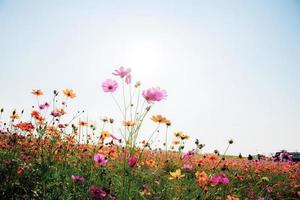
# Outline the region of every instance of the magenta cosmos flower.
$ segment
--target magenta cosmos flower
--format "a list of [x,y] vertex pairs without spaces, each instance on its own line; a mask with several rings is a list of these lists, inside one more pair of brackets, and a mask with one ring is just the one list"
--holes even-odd
[[168,96],[167,95],[166,91],[161,89],[158,87],[154,87],[143,91],[142,93],[143,97],[147,100],[148,103],[152,103],[156,101],[160,101],[164,99],[166,99],[164,98]]
[[129,167],[133,167],[137,164],[138,160],[138,157],[134,155],[132,156],[128,159],[128,163]]
[[103,82],[102,87],[103,91],[106,92],[116,92],[114,91],[118,88],[118,84],[115,80],[107,79],[107,80]]
[[107,162],[107,158],[102,154],[96,154],[94,157],[94,161],[95,161],[97,165],[101,165],[102,166],[106,164]]
[[225,185],[229,183],[229,179],[224,175],[226,174],[221,174],[219,175],[218,175],[211,177],[210,181],[212,185],[223,184]]
[[114,74],[113,72],[112,74],[116,76],[120,76],[121,78],[128,77],[126,76],[130,75],[131,69],[129,68],[125,69],[124,67],[120,67],[119,69],[115,70]]
[[104,199],[106,199],[104,198],[108,195],[107,194],[102,187],[96,186],[97,185],[93,185],[89,187],[89,191],[92,198],[101,200]]
[[81,176],[78,176],[72,175],[71,178],[74,182],[78,182],[82,183],[85,182],[85,178]]

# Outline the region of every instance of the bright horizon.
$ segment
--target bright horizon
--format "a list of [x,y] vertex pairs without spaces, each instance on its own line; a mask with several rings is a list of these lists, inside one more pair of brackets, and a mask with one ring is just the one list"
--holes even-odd
[[149,2],[133,1],[108,2],[102,1],[45,1],[41,2],[31,1],[0,1],[0,81],[1,89],[0,108],[4,107],[7,114],[15,108],[19,111],[23,108],[28,115],[36,99],[30,94],[32,89],[42,89],[50,97],[54,89],[73,88],[78,97],[70,104],[69,114],[78,110],[86,110],[90,119],[97,119],[102,116],[117,117],[118,111],[109,95],[102,92],[101,83],[108,78],[113,78],[111,73],[120,66],[131,67],[134,81],[141,79],[143,90],[156,85],[167,90],[168,100],[156,104],[148,117],[145,137],[154,125],[149,118],[155,114],[161,114],[173,121],[171,131],[183,131],[191,136],[187,149],[193,148],[195,138],[206,144],[204,151],[210,152],[217,148],[221,153],[226,149],[228,139],[233,139],[234,143],[229,149],[228,154],[241,154],[273,153],[280,150],[299,151],[300,131],[300,24],[300,2],[291,1],[213,1],[163,1],[153,1]]

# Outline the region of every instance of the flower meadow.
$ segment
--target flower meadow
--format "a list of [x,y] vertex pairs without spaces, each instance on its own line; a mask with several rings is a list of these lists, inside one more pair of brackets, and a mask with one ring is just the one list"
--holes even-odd
[[[194,142],[194,149],[186,149],[185,144],[190,139],[189,135],[182,131],[171,132],[169,128],[174,124],[166,117],[156,113],[151,113],[151,108],[162,101],[167,101],[167,91],[159,87],[155,87],[143,89],[141,82],[133,82],[131,69],[122,67],[112,73],[112,77],[104,81],[99,89],[99,95],[111,95],[111,106],[118,110],[122,120],[118,122],[113,117],[105,117],[96,123],[82,119],[83,112],[77,112],[74,116],[68,117],[68,107],[76,98],[76,93],[71,89],[66,89],[61,92],[55,90],[50,101],[44,101],[44,91],[37,89],[32,90],[32,94],[36,99],[37,105],[33,106],[30,116],[30,120],[24,120],[24,112],[0,110],[0,163],[0,199],[72,199],[139,200],[149,199],[160,200],[195,200],[199,199],[216,200],[238,200],[246,199],[253,200],[300,199],[300,163],[275,161],[270,158],[257,160],[250,156],[248,158],[226,155],[228,148],[235,143],[230,139],[224,153],[217,151],[207,154],[202,154],[202,149],[206,147],[197,138]],[[147,139],[141,129],[145,122],[154,124],[155,128]],[[163,138],[163,148],[153,148],[156,137]],[[5,123],[3,119],[5,114],[9,116]]]

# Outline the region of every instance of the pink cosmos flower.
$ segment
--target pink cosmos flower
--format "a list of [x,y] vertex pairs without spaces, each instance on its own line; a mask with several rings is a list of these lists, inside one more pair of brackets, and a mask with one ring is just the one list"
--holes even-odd
[[265,198],[263,197],[259,197],[259,199],[257,200],[265,200]]
[[183,169],[190,171],[193,169],[193,165],[188,163],[186,163],[183,165]]
[[97,185],[93,185],[89,187],[89,191],[92,198],[102,200],[104,200],[107,195],[107,194],[102,187],[96,186]]
[[71,178],[74,182],[78,182],[82,183],[85,182],[85,178],[81,176],[76,176],[72,175]]
[[114,91],[118,88],[118,84],[115,80],[107,79],[107,80],[103,82],[102,87],[103,91],[106,92],[116,92]]
[[97,165],[101,165],[102,166],[106,164],[107,162],[107,158],[102,154],[96,154],[94,157],[94,161],[95,161]]
[[111,73],[116,76],[121,76],[119,77],[124,78],[126,76],[130,75],[131,69],[129,68],[125,69],[124,67],[120,67],[117,71],[116,69],[114,73]]
[[53,111],[49,114],[52,115],[53,117],[57,117],[61,116],[61,113],[56,111]]
[[59,124],[58,127],[61,128],[66,128],[67,126],[67,124]]
[[50,105],[46,102],[43,104],[39,105],[39,108],[42,110],[49,107]]
[[182,158],[184,159],[182,160],[187,160],[191,158],[191,157],[195,155],[195,150],[193,150],[195,149],[191,150],[184,154]]
[[133,167],[137,164],[138,160],[137,156],[134,155],[132,156],[128,159],[128,163],[129,167]]
[[222,174],[215,176],[211,177],[210,182],[212,185],[223,184],[225,185],[229,183],[229,179],[225,176],[226,175],[222,173]]
[[155,101],[160,101],[164,99],[166,99],[164,98],[168,96],[167,95],[166,91],[161,89],[158,87],[154,87],[143,91],[142,93],[143,97],[147,100],[148,103],[153,103]]

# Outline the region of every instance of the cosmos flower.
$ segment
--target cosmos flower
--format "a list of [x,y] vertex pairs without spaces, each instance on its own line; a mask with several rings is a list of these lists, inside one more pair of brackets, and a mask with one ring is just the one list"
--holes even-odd
[[49,107],[50,105],[46,102],[43,104],[39,105],[39,109],[43,110],[44,109]]
[[38,89],[34,90],[32,90],[32,94],[36,96],[42,96],[43,94],[42,90]]
[[165,123],[165,122],[167,119],[161,115],[155,115],[153,116],[152,116],[151,120],[154,122],[161,123]]
[[79,121],[79,126],[88,126],[88,122],[84,121]]
[[128,159],[128,163],[129,167],[133,167],[137,164],[138,160],[138,157],[134,155],[130,156],[130,158]]
[[101,138],[105,139],[106,138],[110,137],[110,133],[107,131],[101,131]]
[[188,163],[186,163],[183,165],[183,169],[190,171],[193,169],[193,165]]
[[85,178],[81,176],[78,176],[72,175],[71,178],[74,182],[78,182],[82,183],[85,182]]
[[136,124],[132,121],[123,121],[123,125],[128,127],[133,126]]
[[208,183],[208,177],[206,173],[204,171],[200,172],[199,171],[195,173],[196,177],[196,183],[197,183],[199,187],[204,188]]
[[101,165],[102,166],[106,164],[107,162],[107,158],[102,154],[97,154],[94,156],[94,160],[97,165]]
[[10,116],[10,120],[11,119],[13,120],[20,119],[20,115],[16,114],[18,113],[14,113]]
[[102,187],[96,186],[97,185],[93,185],[89,187],[89,192],[92,198],[100,200],[106,199],[104,198],[108,195],[107,194]]
[[234,196],[228,195],[227,194],[226,200],[239,200],[239,198]]
[[166,91],[161,89],[158,87],[154,87],[143,91],[142,94],[144,98],[145,98],[148,103],[154,103],[156,101],[160,101],[166,98],[167,96],[167,95]]
[[67,89],[63,90],[64,95],[67,97],[72,99],[76,97],[76,95],[72,89]]
[[225,185],[229,183],[229,179],[225,176],[226,175],[222,173],[222,174],[214,176],[210,178],[210,182],[212,185],[223,184]]
[[175,179],[179,179],[185,176],[186,175],[182,174],[180,169],[178,169],[174,172],[170,172],[171,177],[170,175],[169,179],[171,180]]
[[184,154],[182,158],[184,159],[182,160],[187,160],[194,156],[195,154],[195,150],[193,149],[194,150],[189,150],[188,152]]
[[19,123],[16,125],[14,126],[22,130],[23,131],[29,132],[31,133],[34,129],[35,128],[33,124],[30,122],[21,122],[23,123]]
[[116,76],[120,76],[122,78],[126,77],[127,79],[127,76],[130,76],[131,69],[129,68],[125,69],[124,67],[120,67],[119,69],[115,70],[114,74],[113,72],[112,74]]
[[103,82],[102,87],[103,91],[106,92],[111,92],[111,93],[116,91],[117,87],[118,89],[118,84],[115,80],[107,79],[107,80]]

